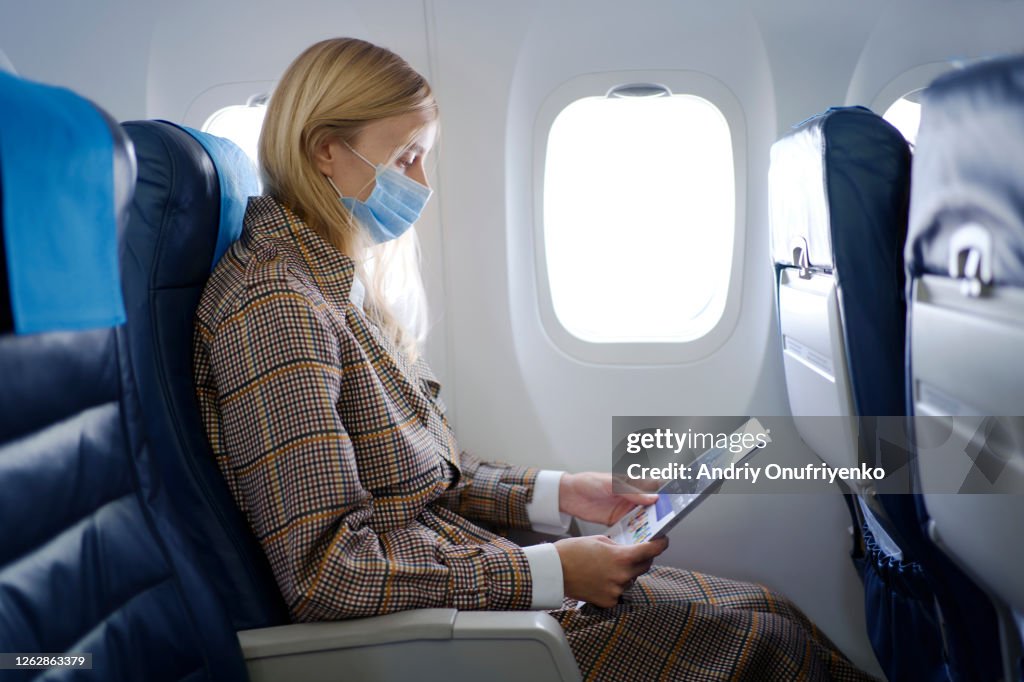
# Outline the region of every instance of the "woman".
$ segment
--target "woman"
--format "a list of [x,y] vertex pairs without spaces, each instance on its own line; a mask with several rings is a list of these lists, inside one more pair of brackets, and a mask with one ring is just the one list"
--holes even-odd
[[565,630],[584,677],[591,679],[858,679],[863,678],[789,601],[763,588],[650,564],[668,546],[665,540],[626,547],[602,537],[572,538],[524,549],[483,527],[564,529],[569,515],[609,524],[651,495],[615,496],[607,474],[564,474],[482,461],[458,449],[433,377],[417,350],[417,340],[395,317],[384,293],[384,276],[395,263],[395,239],[415,221],[430,194],[423,163],[437,136],[438,109],[427,82],[394,53],[359,40],[334,39],[311,46],[287,69],[269,104],[258,151],[268,196],[251,198],[242,235],[213,272],[197,313],[195,376],[205,426],[221,470],[264,547],[295,621],[326,620],[380,614],[411,608],[508,609],[549,608]]

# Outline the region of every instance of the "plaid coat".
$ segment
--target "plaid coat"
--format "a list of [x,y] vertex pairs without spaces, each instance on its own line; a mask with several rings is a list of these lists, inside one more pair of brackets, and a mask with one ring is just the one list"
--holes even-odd
[[529,527],[525,506],[530,499],[537,470],[483,462],[458,449],[438,395],[439,384],[422,360],[412,366],[349,299],[355,265],[270,197],[251,198],[241,239],[229,249],[212,274],[197,310],[194,371],[200,411],[219,467],[266,552],[293,618],[302,621],[373,615],[414,608],[525,609],[531,604],[532,588],[527,560],[521,548],[469,521],[466,516],[504,527]]
[[[294,620],[330,620],[427,607],[470,609],[527,609],[531,603],[531,577],[523,549],[468,519],[505,528],[529,528],[525,505],[531,499],[536,469],[484,462],[458,449],[439,396],[439,384],[422,360],[411,365],[349,299],[354,263],[312,232],[298,217],[269,197],[250,198],[242,238],[230,248],[213,273],[197,310],[194,365],[196,388],[204,424],[221,472],[264,548]],[[586,680],[711,680],[870,679],[851,665],[791,602],[764,587],[667,567],[656,567],[637,581],[617,607],[603,610],[569,601],[551,614],[561,623]]]

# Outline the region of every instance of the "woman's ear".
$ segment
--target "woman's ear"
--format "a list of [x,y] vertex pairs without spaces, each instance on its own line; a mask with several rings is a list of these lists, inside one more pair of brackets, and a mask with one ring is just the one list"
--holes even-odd
[[336,142],[328,140],[321,143],[314,151],[314,161],[318,170],[325,176],[333,176],[334,166],[334,161],[338,155],[338,146]]

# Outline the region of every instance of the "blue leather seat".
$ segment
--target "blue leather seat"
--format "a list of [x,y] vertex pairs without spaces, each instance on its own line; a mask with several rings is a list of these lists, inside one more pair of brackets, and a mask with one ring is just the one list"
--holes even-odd
[[1024,339],[1024,177],[1020,170],[1024,151],[1024,56],[987,62],[941,78],[924,91],[906,253],[909,290],[909,397],[918,434],[944,428],[953,435],[941,447],[922,453],[917,466],[930,533],[945,550],[995,596],[1003,610],[1004,674],[1007,680],[1023,676],[1020,630],[1024,630],[1024,395],[1024,364],[1020,361]]
[[246,672],[237,640],[218,599],[196,567],[194,549],[184,536],[153,459],[152,440],[141,417],[117,269],[118,239],[133,190],[135,171],[131,144],[118,125],[97,108],[72,93],[0,74],[0,179],[5,267],[0,280],[0,539],[0,652],[92,654],[92,670],[3,671],[3,679],[190,680],[246,680]]
[[[184,532],[200,550],[199,565],[223,600],[235,630],[264,627],[288,622],[287,611],[263,551],[233,501],[206,440],[195,399],[192,375],[193,317],[214,262],[239,233],[247,196],[259,193],[256,172],[250,160],[225,141],[160,121],[139,121],[122,124],[134,145],[138,166],[138,181],[125,234],[122,268],[128,320],[128,338],[153,451],[184,520]],[[199,140],[212,147],[209,152]]]
[[772,247],[787,388],[798,431],[819,456],[833,467],[882,466],[891,477],[881,488],[866,484],[852,489],[847,497],[859,534],[853,557],[865,584],[865,611],[870,640],[883,670],[893,680],[993,679],[992,647],[974,646],[993,633],[994,619],[982,593],[931,545],[920,525],[919,496],[913,494],[910,472],[911,448],[904,438],[905,398],[905,319],[903,250],[910,188],[910,151],[901,134],[876,114],[862,107],[833,108],[798,125],[773,146],[770,178]]

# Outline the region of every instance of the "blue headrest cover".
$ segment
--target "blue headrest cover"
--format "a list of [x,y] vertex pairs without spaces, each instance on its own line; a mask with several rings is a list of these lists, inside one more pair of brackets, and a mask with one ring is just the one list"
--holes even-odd
[[91,103],[66,89],[42,85],[0,72],[0,179],[3,183],[3,232],[11,307],[16,331],[22,334],[116,326],[126,321],[118,267],[117,235],[118,211],[115,199],[114,137],[106,119]]
[[228,248],[240,235],[244,216],[249,196],[259,195],[260,189],[256,168],[251,159],[232,141],[187,127],[179,126],[201,144],[212,160],[216,169],[220,187],[220,216],[217,242],[210,268],[212,270]]
[[863,107],[838,107],[804,121],[773,145],[771,152],[770,193],[773,259],[779,267],[793,266],[792,242],[806,239],[811,270],[832,271],[837,284],[847,358],[856,409],[860,415],[904,415],[903,381],[905,306],[902,295],[904,273],[902,258],[910,184],[910,151],[904,137],[880,116]]
[[1024,139],[1024,55],[984,63],[940,77],[922,95],[922,116],[913,171],[913,194],[905,256],[909,274],[914,277],[924,274],[949,274],[950,238],[959,228],[974,222],[987,230],[990,240],[987,257],[993,283],[1024,287]]

